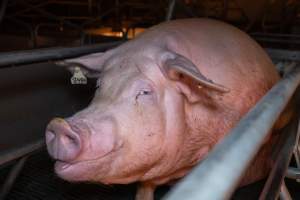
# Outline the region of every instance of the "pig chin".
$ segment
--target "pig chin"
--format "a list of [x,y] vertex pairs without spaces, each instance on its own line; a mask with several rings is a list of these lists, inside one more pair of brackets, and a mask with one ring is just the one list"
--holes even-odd
[[110,174],[118,153],[119,153],[123,146],[119,143],[115,143],[111,146],[106,148],[104,152],[103,148],[100,152],[94,152],[96,156],[91,156],[91,151],[96,150],[94,149],[87,148],[82,150],[81,154],[74,160],[70,161],[66,161],[56,160],[55,167],[55,171],[57,175],[63,179],[73,182],[83,181],[96,182],[100,182]]
[[72,182],[83,182],[87,181],[92,182],[98,182],[108,174],[110,170],[110,167],[112,163],[114,158],[114,153],[118,151],[116,149],[112,149],[111,151],[104,155],[98,158],[88,159],[86,159],[70,162],[61,161],[57,160],[55,164],[55,171],[58,176],[63,179]]

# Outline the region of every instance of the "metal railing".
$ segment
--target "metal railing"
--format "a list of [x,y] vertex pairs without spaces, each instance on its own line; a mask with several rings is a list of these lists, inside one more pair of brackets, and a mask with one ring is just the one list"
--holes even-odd
[[[245,115],[234,129],[212,150],[204,161],[200,164],[181,182],[166,196],[165,200],[199,200],[201,199],[210,200],[229,199],[236,188],[247,168],[259,150],[274,124],[296,90],[300,82],[300,64],[291,63],[292,68],[256,105]],[[289,149],[293,149],[296,142],[296,136],[297,128],[292,133],[285,136],[288,142],[285,148]],[[270,193],[267,187],[261,197],[261,199],[266,199],[263,197],[268,197]],[[289,164],[290,158],[290,154],[286,154],[289,158],[285,163]],[[270,186],[271,180],[266,183]],[[296,119],[296,126],[298,123],[298,119]],[[288,149],[287,153],[292,152]],[[276,196],[276,193],[270,196]]]
[[[286,68],[292,68],[289,73],[284,76],[282,80],[271,89],[258,103],[240,122],[224,140],[218,145],[214,149],[202,163],[198,166],[180,183],[166,196],[165,200],[189,200],[204,199],[206,200],[227,199],[231,196],[247,167],[258,151],[269,131],[288,102],[299,84],[300,80],[300,64],[291,64]],[[68,58],[101,51],[120,45],[122,42],[110,43],[84,46],[73,48],[59,48],[43,49],[6,53],[0,53],[0,66],[18,65],[23,64]],[[24,149],[17,149],[15,153],[11,154],[6,154],[0,157],[0,165],[27,155],[33,151],[42,148],[44,145],[43,141],[37,141],[37,143],[24,147]],[[271,49],[266,49],[273,60],[285,60],[300,61],[300,52],[294,51]],[[288,155],[288,159],[282,159],[284,165],[289,162],[291,151],[290,147],[295,145],[295,131],[286,138],[287,144],[283,144],[283,149],[287,149],[284,155]],[[262,195],[279,195],[276,193],[270,193],[270,188],[278,187],[278,185],[272,185],[274,179],[270,176]],[[299,178],[300,169],[287,169],[287,176]],[[279,181],[283,196],[285,189],[282,175]],[[12,178],[18,173],[12,173]],[[19,163],[23,163],[22,159]],[[274,170],[277,170],[275,165]]]
[[109,49],[117,46],[123,43],[125,41],[115,41],[117,42],[101,43],[102,44],[87,45],[76,47],[69,47],[53,48],[49,48],[32,50],[20,51],[4,53],[0,53],[0,67],[12,65],[18,65],[31,63],[42,62],[46,62],[46,61],[62,59],[79,56],[92,53],[105,51]]

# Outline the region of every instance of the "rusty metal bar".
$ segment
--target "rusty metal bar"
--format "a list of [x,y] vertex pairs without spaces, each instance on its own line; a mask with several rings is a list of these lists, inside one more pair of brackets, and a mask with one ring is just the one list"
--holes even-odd
[[214,148],[203,162],[196,167],[194,169],[183,181],[173,188],[170,193],[166,196],[165,200],[190,200],[203,199],[208,200],[229,199],[255,155],[259,150],[268,134],[281,113],[284,109],[300,82],[300,66],[298,65],[293,67],[291,71],[279,82],[258,102],[256,106],[249,111],[241,120],[237,126],[217,145]]

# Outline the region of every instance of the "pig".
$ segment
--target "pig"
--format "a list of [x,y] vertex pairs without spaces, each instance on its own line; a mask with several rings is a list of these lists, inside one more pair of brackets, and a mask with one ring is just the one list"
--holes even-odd
[[[56,160],[55,171],[59,177],[72,182],[84,181],[108,184],[126,184],[134,182],[140,182],[136,196],[137,200],[151,200],[156,186],[172,182],[185,176],[194,166],[202,161],[216,144],[220,141],[273,85],[279,80],[279,76],[273,64],[262,48],[246,34],[234,27],[217,20],[201,19],[184,19],[165,22],[150,28],[135,38],[117,47],[110,50],[56,62],[72,71],[79,66],[86,77],[97,78],[97,86],[93,99],[87,108],[66,119],[54,118],[48,125],[45,133],[48,152]],[[272,135],[266,140],[264,145],[241,181],[241,185],[251,183],[266,176],[270,167],[270,156],[272,144]]]

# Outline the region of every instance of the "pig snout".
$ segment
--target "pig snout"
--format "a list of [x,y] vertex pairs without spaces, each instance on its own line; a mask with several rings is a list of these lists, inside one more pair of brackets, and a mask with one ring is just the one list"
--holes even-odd
[[71,129],[70,125],[63,119],[59,118],[56,118],[51,121],[47,127],[46,132],[46,140],[47,148],[49,153],[54,159],[62,161],[71,161],[75,159],[80,153],[82,148],[82,140],[79,135],[75,131]]

